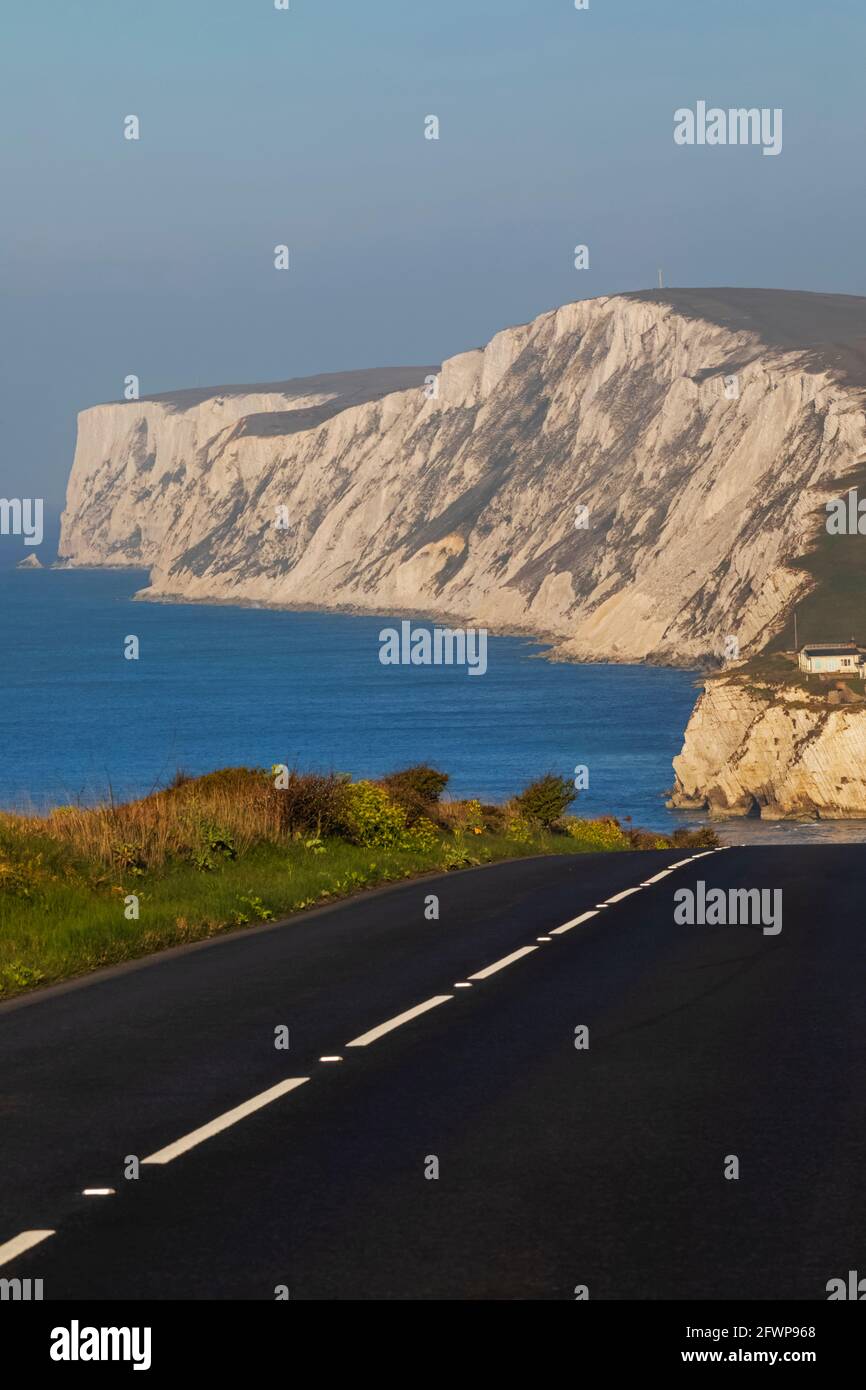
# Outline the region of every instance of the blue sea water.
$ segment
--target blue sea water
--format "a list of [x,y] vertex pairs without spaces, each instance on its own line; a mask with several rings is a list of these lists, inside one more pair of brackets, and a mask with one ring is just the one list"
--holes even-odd
[[[367,777],[425,760],[450,773],[452,794],[501,801],[545,771],[571,776],[576,764],[587,764],[591,786],[574,808],[581,815],[612,813],[653,829],[696,821],[665,809],[664,796],[696,692],[694,672],[633,666],[560,664],[541,659],[539,644],[511,637],[489,638],[487,674],[471,678],[463,668],[384,666],[379,663],[379,632],[392,618],[131,601],[148,576],[134,571],[0,571],[0,705],[5,752],[0,769],[0,807],[27,809],[140,795],[170,780],[179,768],[193,774],[228,765],[288,764]],[[139,637],[140,659],[124,660],[124,638]]]

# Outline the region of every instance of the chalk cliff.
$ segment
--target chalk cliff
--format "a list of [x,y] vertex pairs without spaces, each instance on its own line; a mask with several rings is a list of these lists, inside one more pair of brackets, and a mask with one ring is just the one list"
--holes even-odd
[[793,601],[812,581],[789,562],[804,552],[835,479],[866,451],[863,408],[866,299],[778,291],[684,290],[626,294],[573,303],[497,334],[485,348],[463,353],[434,368],[350,373],[261,387],[201,389],[83,411],[59,545],[68,565],[144,565],[152,572],[143,597],[351,608],[441,616],[548,636],[566,658],[687,663],[720,654],[726,635],[736,633],[742,654],[759,649],[779,629]]
[[688,723],[682,752],[674,761],[676,782],[670,804],[683,808],[705,809],[716,817],[757,815],[765,819],[800,818],[831,819],[866,816],[866,700],[851,693],[846,682],[832,682],[807,691],[802,681],[759,683],[737,674],[709,679]]

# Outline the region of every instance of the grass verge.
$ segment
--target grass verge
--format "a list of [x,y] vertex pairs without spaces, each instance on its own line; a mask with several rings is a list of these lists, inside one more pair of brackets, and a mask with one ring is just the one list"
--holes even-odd
[[[413,769],[378,783],[291,773],[277,789],[274,774],[254,769],[229,769],[197,779],[178,778],[174,786],[137,802],[116,806],[58,808],[45,818],[0,814],[0,997],[6,997],[116,963],[308,909],[390,881],[529,855],[715,844],[712,831],[678,832],[672,837],[628,829],[612,819],[588,820],[564,814],[564,806],[551,804],[551,777],[535,784],[544,794],[534,800],[530,788],[505,806],[483,806],[477,801],[440,803],[439,791]],[[527,812],[538,801],[544,820]]]

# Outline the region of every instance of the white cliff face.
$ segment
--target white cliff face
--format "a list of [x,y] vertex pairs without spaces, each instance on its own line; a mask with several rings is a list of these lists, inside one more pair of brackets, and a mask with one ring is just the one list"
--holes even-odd
[[224,449],[239,429],[262,418],[278,423],[288,411],[296,421],[312,421],[349,401],[373,399],[396,386],[422,379],[418,371],[412,368],[317,377],[270,387],[195,389],[129,402],[100,405],[79,413],[76,453],[68,486],[59,550],[61,560],[71,565],[109,565],[149,567],[178,545],[171,533],[192,491],[197,491],[203,475],[212,475],[209,489],[215,497],[223,480],[230,488],[236,481],[217,466]]
[[[839,490],[833,483],[866,449],[861,394],[820,342],[866,338],[866,300],[767,291],[680,291],[579,301],[496,335],[485,349],[461,354],[442,365],[435,398],[422,385],[431,368],[325,377],[268,388],[237,388],[98,407],[83,412],[61,535],[60,555],[71,565],[136,564],[152,569],[146,597],[408,611],[549,636],[566,658],[687,663],[721,652],[726,636],[737,635],[742,653],[761,647],[780,626],[793,598],[812,581],[787,563],[806,550],[824,500]],[[738,396],[726,396],[723,377],[737,376]],[[576,526],[577,507],[588,508],[586,529]]]
[[829,819],[866,816],[866,702],[830,704],[827,694],[810,696],[797,686],[755,687],[740,680],[723,677],[708,681],[688,723],[682,752],[674,761],[676,782],[670,805],[707,810],[716,817],[754,815],[767,819],[807,817]]

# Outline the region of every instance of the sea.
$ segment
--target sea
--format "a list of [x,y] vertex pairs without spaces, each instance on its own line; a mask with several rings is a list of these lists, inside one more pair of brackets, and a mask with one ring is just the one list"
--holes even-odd
[[[135,601],[148,574],[130,570],[18,570],[0,569],[0,711],[6,755],[0,762],[0,808],[23,811],[138,797],[169,783],[179,770],[194,775],[225,766],[272,766],[376,776],[423,761],[449,773],[448,795],[501,802],[547,771],[572,779],[578,766],[587,768],[589,785],[571,808],[578,815],[612,814],[639,827],[663,830],[706,823],[702,814],[670,811],[664,801],[673,780],[671,760],[678,753],[700,681],[697,671],[643,666],[559,663],[546,659],[542,643],[515,637],[488,637],[487,673],[470,677],[466,668],[389,666],[379,663],[379,634],[394,618],[249,607]],[[866,839],[866,822],[772,826],[739,821],[721,827],[728,842]],[[137,638],[138,659],[126,659],[131,637]]]

